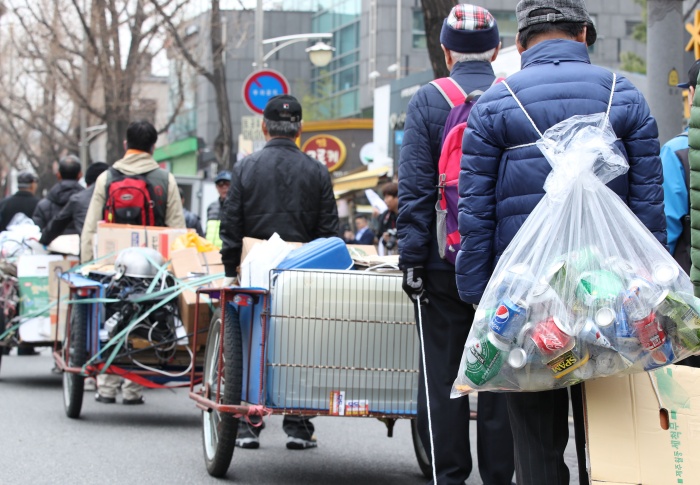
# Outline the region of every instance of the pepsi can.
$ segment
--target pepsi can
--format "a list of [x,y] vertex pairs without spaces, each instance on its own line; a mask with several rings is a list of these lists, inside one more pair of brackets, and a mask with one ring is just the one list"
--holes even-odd
[[512,301],[508,296],[501,301],[490,322],[490,328],[495,335],[505,342],[513,342],[519,331],[525,323],[527,318],[529,308],[527,303],[522,300]]

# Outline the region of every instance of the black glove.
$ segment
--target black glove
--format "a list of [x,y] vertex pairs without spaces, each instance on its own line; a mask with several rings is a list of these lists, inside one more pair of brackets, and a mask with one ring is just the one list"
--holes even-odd
[[414,301],[420,299],[421,304],[428,304],[428,298],[424,291],[425,271],[422,266],[415,266],[413,267],[407,267],[403,269],[403,276],[402,287],[405,293]]

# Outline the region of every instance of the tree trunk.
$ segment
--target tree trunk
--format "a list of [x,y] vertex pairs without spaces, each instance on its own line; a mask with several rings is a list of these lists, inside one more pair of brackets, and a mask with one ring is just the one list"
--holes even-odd
[[214,150],[221,169],[230,169],[232,162],[232,150],[233,134],[230,109],[226,85],[225,58],[225,49],[222,38],[222,19],[218,0],[212,0],[210,30],[211,28],[211,49],[213,65],[212,79],[215,90],[220,129],[214,142]]
[[453,6],[458,2],[454,0],[421,0],[422,8],[424,16],[424,22],[429,56],[434,73],[436,78],[445,77],[449,75],[449,71],[445,64],[444,55],[441,48],[440,39],[440,34],[444,19],[447,17]]

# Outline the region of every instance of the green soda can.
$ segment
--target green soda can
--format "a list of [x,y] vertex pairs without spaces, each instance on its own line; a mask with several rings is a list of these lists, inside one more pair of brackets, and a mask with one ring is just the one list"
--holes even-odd
[[465,369],[465,375],[469,382],[475,387],[482,385],[497,375],[505,358],[506,353],[510,350],[509,345],[500,341],[494,336],[492,332],[488,332],[486,335],[467,343]]
[[662,315],[673,323],[668,330],[671,334],[675,333],[682,346],[690,350],[695,350],[700,347],[700,314],[693,306],[689,304],[679,295],[665,289],[659,296],[659,298],[652,305],[657,313]]
[[579,279],[576,293],[577,298],[585,305],[589,307],[602,306],[606,303],[615,302],[618,296],[624,288],[622,280],[613,272],[602,270],[586,271],[582,273]]

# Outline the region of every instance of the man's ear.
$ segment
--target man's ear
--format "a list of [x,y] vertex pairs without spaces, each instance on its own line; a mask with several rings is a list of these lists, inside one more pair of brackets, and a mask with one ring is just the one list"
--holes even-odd
[[450,70],[451,72],[454,62],[451,53],[451,51],[441,44],[441,48],[442,48],[445,60],[445,63],[449,71]]
[[518,32],[516,35],[515,40],[516,48],[519,54],[522,54],[526,49],[521,45],[519,37],[520,33]]
[[498,46],[497,46],[493,55],[490,61],[490,62],[494,62],[496,59],[502,46],[502,44],[503,43],[499,42]]
[[581,33],[580,34],[576,36],[575,40],[578,42],[585,43],[583,44],[587,45],[586,39],[587,31],[587,26],[584,25],[584,26]]
[[127,141],[125,139],[123,142],[123,147],[125,151],[128,151]]

